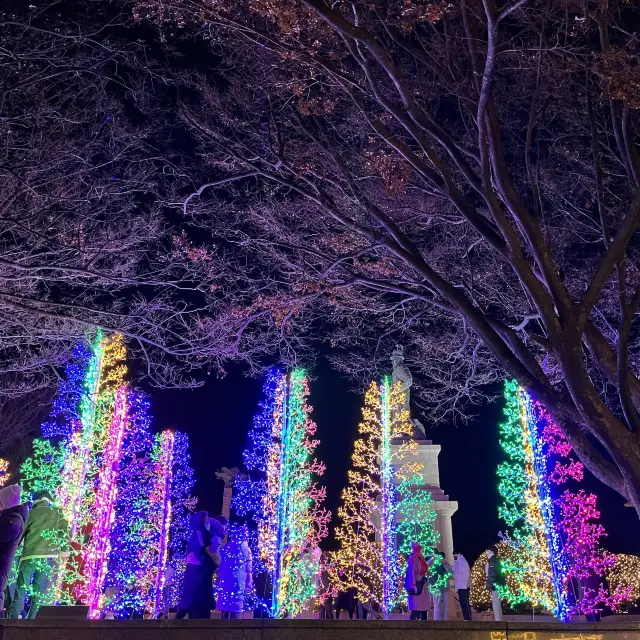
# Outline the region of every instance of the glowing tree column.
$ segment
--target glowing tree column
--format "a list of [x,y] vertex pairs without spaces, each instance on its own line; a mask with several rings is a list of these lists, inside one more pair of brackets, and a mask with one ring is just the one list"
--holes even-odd
[[[69,525],[71,541],[76,538],[81,527],[81,519],[86,513],[87,488],[86,483],[87,471],[91,462],[95,414],[96,406],[104,364],[104,347],[102,333],[98,332],[91,348],[91,355],[85,377],[83,393],[79,399],[78,420],[71,418],[67,423],[67,454],[61,477],[62,481],[58,490],[58,502]],[[58,435],[53,430],[52,435]]]
[[102,462],[95,499],[92,509],[95,516],[89,544],[85,554],[85,574],[87,578],[86,596],[90,617],[97,617],[100,613],[102,589],[107,572],[111,546],[110,535],[115,513],[115,505],[118,489],[118,470],[126,429],[128,424],[127,405],[127,390],[123,385],[116,394],[114,413],[108,434],[107,446],[102,458]]
[[239,482],[233,505],[236,512],[243,515],[252,513],[258,529],[255,544],[258,559],[272,575],[273,593],[270,611],[274,617],[295,616],[303,610],[315,595],[316,585],[307,556],[327,534],[327,525],[330,514],[320,506],[326,492],[313,482],[313,475],[322,475],[325,466],[311,458],[319,441],[312,439],[317,427],[309,417],[310,409],[306,401],[308,394],[308,384],[304,371],[296,370],[287,375],[272,369],[268,374],[265,386],[266,399],[250,433],[251,448],[245,454],[245,463],[254,476],[243,482]]
[[135,391],[127,390],[127,407],[128,419],[123,443],[117,465],[117,492],[114,505],[114,519],[110,531],[110,548],[108,556],[108,571],[103,583],[105,596],[100,605],[101,611],[113,613],[115,617],[129,617],[134,613],[143,613],[146,595],[138,586],[138,576],[142,570],[153,571],[152,563],[144,555],[157,549],[157,540],[148,538],[147,533],[149,525],[149,504],[152,480],[151,463],[150,457],[154,439],[150,431],[150,403],[145,395]]
[[4,459],[0,459],[0,487],[5,485],[8,478],[9,462]]
[[186,564],[187,544],[191,532],[190,523],[191,516],[197,505],[197,498],[192,496],[191,492],[195,483],[195,475],[190,463],[189,443],[188,436],[180,431],[175,431],[173,444],[170,493],[171,503],[171,512],[168,557],[168,568],[162,576],[162,586],[166,585],[168,569],[173,574],[170,583],[170,606],[177,606],[181,590]]
[[[69,524],[69,545],[71,552],[68,563],[59,573],[56,594],[58,600],[71,603],[78,599],[86,602],[89,594],[104,577],[101,565],[96,563],[93,555],[101,544],[93,540],[93,530],[99,519],[103,517],[108,488],[101,488],[103,481],[110,472],[104,469],[106,451],[113,448],[112,435],[121,425],[117,414],[126,406],[126,392],[122,390],[127,369],[124,364],[126,349],[121,335],[104,336],[98,331],[93,345],[78,414],[79,418],[67,440],[65,461],[61,475],[61,483],[56,493],[56,500]],[[99,527],[97,531],[100,537],[105,532]],[[86,546],[93,550],[87,552]],[[84,566],[88,562],[91,568]]]
[[[356,587],[360,600],[366,601],[373,600],[387,619],[402,596],[402,563],[398,547],[398,533],[403,532],[406,545],[412,540],[433,544],[439,539],[433,528],[435,514],[431,508],[431,495],[418,486],[419,465],[401,463],[417,446],[416,442],[407,438],[412,431],[408,410],[404,409],[404,394],[399,383],[392,385],[386,377],[380,385],[372,383],[366,392],[363,419],[359,426],[359,437],[354,444],[353,469],[349,471],[349,483],[343,493],[343,503],[338,512],[341,522],[336,529],[336,537],[341,547],[336,556],[336,563],[344,575],[344,586]],[[403,440],[403,445],[391,447],[392,441]],[[403,521],[398,524],[400,514]]]
[[380,465],[380,536],[382,560],[382,612],[388,618],[398,596],[398,579],[400,570],[399,564],[396,529],[396,504],[394,470],[391,449],[391,441],[394,435],[392,431],[392,408],[389,379],[385,378],[381,386],[381,440],[379,449]]
[[[153,472],[149,498],[149,512],[145,536],[146,540],[142,554],[142,570],[138,583],[140,590],[146,594],[145,608],[153,613],[160,612],[167,603],[165,590],[168,569],[171,561],[176,569],[175,563],[183,561],[188,530],[188,518],[195,506],[195,500],[189,495],[194,482],[193,473],[189,464],[188,439],[184,433],[166,430],[156,436],[152,457]],[[175,575],[174,582],[179,578]]]
[[153,610],[158,611],[162,605],[162,594],[168,560],[170,527],[172,515],[171,510],[171,484],[173,473],[173,453],[175,442],[175,434],[170,431],[164,431],[158,439],[158,450],[156,460],[157,469],[156,474],[156,482],[149,500],[153,505],[157,505],[157,515],[159,544],[155,578],[153,586]]
[[501,589],[503,595],[511,604],[524,603],[550,611],[562,621],[568,621],[576,613],[591,614],[607,607],[615,608],[625,593],[609,594],[601,583],[597,592],[581,585],[586,579],[604,575],[606,569],[616,561],[614,557],[598,549],[598,541],[605,533],[601,525],[596,523],[599,514],[595,508],[596,496],[580,491],[576,493],[566,490],[559,495],[555,488],[568,482],[582,480],[583,465],[571,456],[571,447],[544,408],[513,380],[505,383],[505,421],[500,425],[501,445],[509,460],[498,466],[499,491],[504,501],[498,513],[511,529],[510,545],[513,551],[502,563],[509,587]]
[[503,503],[499,510],[499,515],[511,529],[511,536],[518,549],[517,563],[503,563],[505,571],[517,574],[518,592],[507,591],[503,594],[511,604],[529,603],[536,607],[552,611],[557,611],[557,601],[552,578],[553,574],[544,518],[542,513],[539,480],[536,470],[525,408],[521,402],[519,386],[514,382],[507,382],[505,390],[505,421],[500,425],[501,445],[510,460],[498,466],[499,492],[503,498]]

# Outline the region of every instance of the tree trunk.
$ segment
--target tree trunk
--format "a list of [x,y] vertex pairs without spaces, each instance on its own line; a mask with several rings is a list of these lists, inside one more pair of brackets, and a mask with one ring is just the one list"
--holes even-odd
[[[640,436],[628,429],[626,425],[613,414],[593,385],[585,365],[580,335],[576,332],[566,332],[563,351],[557,355],[563,370],[565,384],[586,432],[596,439],[605,449],[621,476],[614,486],[605,480],[605,482],[633,504],[640,519]],[[578,446],[575,452],[588,469],[593,471],[593,460],[586,459]],[[600,479],[606,462],[603,458],[596,466],[594,475]]]

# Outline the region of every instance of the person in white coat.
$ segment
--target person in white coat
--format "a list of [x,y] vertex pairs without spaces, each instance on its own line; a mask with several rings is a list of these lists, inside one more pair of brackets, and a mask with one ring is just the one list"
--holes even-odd
[[469,599],[470,577],[470,567],[465,557],[460,552],[454,552],[454,576],[455,588],[458,594],[460,604],[464,620],[472,620],[472,613]]

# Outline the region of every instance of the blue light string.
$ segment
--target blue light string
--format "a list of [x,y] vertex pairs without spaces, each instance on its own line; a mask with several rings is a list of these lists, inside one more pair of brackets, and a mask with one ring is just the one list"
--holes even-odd
[[529,394],[525,390],[520,390],[521,398],[525,408],[527,419],[529,436],[534,456],[534,467],[538,482],[538,489],[540,504],[545,526],[545,534],[550,552],[550,563],[552,570],[552,578],[557,605],[557,609],[555,613],[559,620],[566,622],[570,621],[572,608],[566,585],[569,563],[563,548],[562,540],[556,522],[554,502],[548,477],[547,462],[543,447],[543,442],[538,433],[539,423]]

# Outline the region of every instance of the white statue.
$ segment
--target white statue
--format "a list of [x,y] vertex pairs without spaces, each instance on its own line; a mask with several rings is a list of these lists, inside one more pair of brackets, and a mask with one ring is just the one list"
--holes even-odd
[[220,471],[215,472],[216,479],[224,481],[225,487],[232,487],[237,475],[241,475],[239,469],[235,467],[232,468],[222,467]]
[[[392,383],[401,382],[402,390],[405,395],[405,400],[403,404],[402,409],[410,411],[410,390],[413,383],[412,375],[408,368],[404,363],[404,351],[402,345],[396,345],[391,357],[392,367]],[[413,432],[411,437],[418,440],[426,438],[425,429],[421,422],[416,419],[410,419],[413,426]]]

